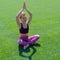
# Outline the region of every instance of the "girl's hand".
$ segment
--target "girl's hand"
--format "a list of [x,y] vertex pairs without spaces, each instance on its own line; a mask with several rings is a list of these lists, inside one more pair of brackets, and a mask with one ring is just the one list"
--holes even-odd
[[24,1],[23,8],[24,9],[26,9],[26,3]]

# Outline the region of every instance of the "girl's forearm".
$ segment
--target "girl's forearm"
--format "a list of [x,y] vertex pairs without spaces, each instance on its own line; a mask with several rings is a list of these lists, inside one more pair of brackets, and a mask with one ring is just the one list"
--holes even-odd
[[23,11],[24,9],[23,8],[17,13],[16,17],[19,17]]
[[32,14],[27,8],[26,11],[27,11],[29,15],[33,15]]

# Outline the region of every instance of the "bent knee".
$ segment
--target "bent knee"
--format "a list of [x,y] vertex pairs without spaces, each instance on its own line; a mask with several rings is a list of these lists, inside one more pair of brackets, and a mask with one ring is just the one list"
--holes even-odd
[[20,44],[24,41],[22,39],[18,39],[18,44]]
[[34,35],[34,36],[39,38],[41,37],[37,34],[38,35]]

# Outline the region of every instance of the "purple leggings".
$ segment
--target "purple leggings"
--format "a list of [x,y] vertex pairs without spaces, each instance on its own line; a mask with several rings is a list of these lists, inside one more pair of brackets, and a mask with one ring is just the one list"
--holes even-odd
[[29,36],[24,37],[20,37],[18,40],[18,44],[25,46],[28,44],[31,45],[35,44],[36,42],[40,37],[39,35],[33,35],[35,36],[31,36],[27,37]]

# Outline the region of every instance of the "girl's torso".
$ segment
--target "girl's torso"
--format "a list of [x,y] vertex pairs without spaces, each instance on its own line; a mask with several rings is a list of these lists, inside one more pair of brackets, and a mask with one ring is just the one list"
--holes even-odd
[[28,33],[24,34],[20,33],[20,37],[24,37],[28,36]]
[[20,37],[23,37],[28,36],[29,28],[28,24],[24,25],[21,23],[21,26],[19,30],[20,32]]

